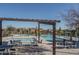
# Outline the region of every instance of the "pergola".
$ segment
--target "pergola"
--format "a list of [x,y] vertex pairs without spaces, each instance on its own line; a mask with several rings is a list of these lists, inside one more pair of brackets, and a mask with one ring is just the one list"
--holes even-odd
[[[45,24],[52,25],[53,29],[52,31],[53,31],[52,35],[53,35],[52,41],[53,39],[53,45],[52,43],[53,49],[52,47],[53,51],[53,55],[57,54],[56,53],[56,22],[61,22],[58,20],[53,20],[41,19],[25,19],[13,18],[0,18],[0,45],[2,45],[2,21],[5,21],[3,20],[8,21],[16,21],[29,22],[37,22],[38,24],[38,32],[40,32],[40,24]],[[40,42],[40,33],[38,33],[38,39]]]

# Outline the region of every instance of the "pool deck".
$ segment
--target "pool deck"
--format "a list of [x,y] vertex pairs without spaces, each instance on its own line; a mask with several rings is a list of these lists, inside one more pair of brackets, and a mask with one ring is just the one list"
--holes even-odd
[[[67,48],[69,49],[65,48],[59,48],[61,49],[56,48],[56,55],[79,55],[79,48]],[[43,43],[39,43],[38,45],[43,48],[50,50],[51,51],[47,51],[43,52],[47,54],[45,55],[52,55],[52,51],[53,53],[52,49],[53,51],[52,45],[48,45],[47,42],[48,41],[43,41]]]
[[[52,45],[49,45],[48,43],[51,43],[47,41],[44,40],[42,40],[42,43],[38,43],[38,45],[39,47],[49,50],[49,51],[44,51],[39,53],[38,52],[32,53],[32,55],[41,55],[42,54],[42,55],[52,55],[52,53],[53,51],[52,51]],[[69,48],[68,50],[67,48],[58,49],[58,48],[56,49],[56,55],[79,55],[79,48],[76,48],[76,49],[75,48]],[[15,38],[35,38],[34,36],[20,36],[18,37],[18,36],[15,36]],[[26,52],[25,53],[20,53],[18,52],[18,54],[22,55],[23,54],[23,55],[29,55],[29,53]],[[4,37],[3,40],[7,40],[8,38],[12,38],[12,36],[11,37]],[[23,46],[22,48],[24,48]],[[40,38],[43,39],[43,38]],[[19,47],[20,48],[20,47]],[[31,54],[31,53],[30,54]]]

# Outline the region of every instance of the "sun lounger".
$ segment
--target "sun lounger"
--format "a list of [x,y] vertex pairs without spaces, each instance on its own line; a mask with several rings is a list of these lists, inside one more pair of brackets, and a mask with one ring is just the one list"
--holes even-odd
[[3,55],[9,55],[9,52],[4,48],[0,48],[0,54]]
[[2,55],[4,53],[5,49],[4,48],[0,48],[0,55]]
[[10,56],[11,55],[15,55],[16,53],[16,49],[14,48],[10,48],[9,51]]
[[4,45],[0,45],[0,54],[5,55],[9,54],[8,49],[12,48],[14,46],[12,45],[6,45],[2,44]]

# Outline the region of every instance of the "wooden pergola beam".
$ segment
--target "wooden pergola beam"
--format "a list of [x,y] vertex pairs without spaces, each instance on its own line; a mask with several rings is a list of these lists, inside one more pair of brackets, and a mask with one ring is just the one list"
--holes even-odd
[[22,18],[18,19],[20,18],[0,18],[1,21],[17,21],[28,22],[26,21],[31,22],[37,22],[45,24],[50,24],[51,25],[56,22],[61,22],[58,20],[53,20],[41,19],[23,19],[25,18],[21,19]]

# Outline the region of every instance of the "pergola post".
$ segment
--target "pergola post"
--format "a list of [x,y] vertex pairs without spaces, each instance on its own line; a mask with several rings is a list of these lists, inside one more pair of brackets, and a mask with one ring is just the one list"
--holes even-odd
[[0,19],[0,45],[2,45],[2,21]]
[[40,42],[40,23],[38,21],[38,42]]
[[53,35],[52,33],[53,37],[53,55],[56,55],[56,23],[53,23]]

